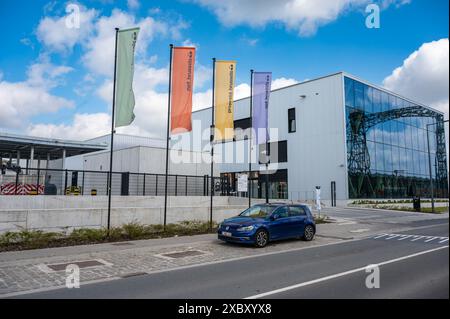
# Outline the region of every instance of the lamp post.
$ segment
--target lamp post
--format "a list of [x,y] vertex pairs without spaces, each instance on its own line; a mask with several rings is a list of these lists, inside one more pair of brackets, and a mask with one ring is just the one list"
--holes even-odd
[[435,213],[434,191],[433,179],[432,174],[431,153],[430,151],[429,132],[429,126],[437,125],[438,123],[442,123],[442,124],[450,122],[448,121],[450,120],[445,120],[445,121],[427,124],[426,126],[427,136],[427,147],[428,151],[429,167],[430,186],[431,196],[432,213]]

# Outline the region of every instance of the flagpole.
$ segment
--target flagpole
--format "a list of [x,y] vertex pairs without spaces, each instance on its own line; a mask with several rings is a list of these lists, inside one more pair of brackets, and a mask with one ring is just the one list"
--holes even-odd
[[211,115],[212,113],[211,120],[210,134],[211,152],[211,171],[210,175],[211,179],[210,198],[210,230],[212,230],[213,222],[213,205],[214,179],[213,175],[214,173],[213,169],[214,161],[214,149],[215,117],[214,111],[215,103],[215,70],[216,58],[212,58],[213,64],[213,68],[212,91],[212,100]]
[[164,210],[164,230],[166,229],[167,219],[167,210],[168,188],[168,181],[169,157],[170,123],[171,100],[172,71],[173,46],[173,44],[170,44],[170,54],[169,75],[169,79],[168,98],[167,127],[166,134],[167,132],[166,139],[166,155],[165,178],[165,189]]
[[107,225],[108,237],[109,235],[110,228],[111,212],[112,187],[112,177],[113,155],[113,150],[115,118],[115,112],[116,90],[116,80],[117,58],[118,36],[119,28],[115,28],[116,33],[115,36],[115,53],[113,83],[113,96],[112,109],[111,128],[110,151],[110,159],[108,185],[108,208]]
[[250,94],[250,107],[249,111],[250,125],[249,147],[249,164],[248,185],[248,204],[250,208],[251,206],[251,189],[252,184],[250,179],[252,170],[252,161],[251,163],[252,157],[251,158],[252,152],[252,141],[253,121],[252,115],[253,99],[252,101],[253,95],[253,74],[254,70],[252,68],[250,71],[251,75]]

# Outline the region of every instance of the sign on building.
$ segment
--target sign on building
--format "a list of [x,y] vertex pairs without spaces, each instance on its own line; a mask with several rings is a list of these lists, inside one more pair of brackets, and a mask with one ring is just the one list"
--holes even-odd
[[248,175],[246,174],[240,174],[238,178],[238,192],[247,192],[248,190]]

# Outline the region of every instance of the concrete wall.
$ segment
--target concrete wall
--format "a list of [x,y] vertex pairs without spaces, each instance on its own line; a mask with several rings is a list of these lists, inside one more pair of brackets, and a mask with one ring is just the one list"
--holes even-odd
[[[71,230],[75,228],[96,228],[107,227],[107,196],[87,197],[38,196],[1,196],[0,201],[0,233],[10,231],[25,229],[52,231],[60,231]],[[143,224],[162,224],[164,220],[164,197],[112,197],[111,226],[119,226],[127,223],[136,222]],[[183,197],[168,197],[167,223],[175,223],[188,220],[208,221],[210,212],[210,197]],[[230,197],[214,197],[214,204],[213,219],[217,222],[236,215],[247,207],[247,199]]]

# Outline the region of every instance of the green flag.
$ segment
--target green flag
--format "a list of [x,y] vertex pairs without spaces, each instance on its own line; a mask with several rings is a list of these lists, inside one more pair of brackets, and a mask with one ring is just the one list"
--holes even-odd
[[133,83],[134,67],[134,53],[139,30],[139,28],[135,28],[131,29],[121,30],[118,33],[118,41],[116,85],[116,106],[115,127],[126,126],[132,123],[135,117],[134,112],[135,101],[132,84]]

